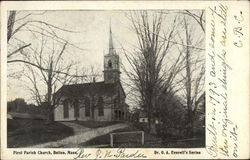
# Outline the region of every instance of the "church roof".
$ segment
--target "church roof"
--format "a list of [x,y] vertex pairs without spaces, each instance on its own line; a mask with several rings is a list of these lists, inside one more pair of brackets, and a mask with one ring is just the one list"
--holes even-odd
[[108,83],[100,82],[96,82],[94,83],[87,83],[79,84],[65,85],[60,88],[56,93],[57,95],[59,94],[62,96],[74,97],[83,96],[89,94],[100,95],[111,96],[117,93],[117,87],[116,87],[119,82],[117,83]]

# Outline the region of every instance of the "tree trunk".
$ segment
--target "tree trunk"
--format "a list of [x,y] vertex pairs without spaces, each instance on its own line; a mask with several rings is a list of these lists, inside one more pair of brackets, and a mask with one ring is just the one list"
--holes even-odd
[[50,65],[50,69],[48,73],[48,77],[47,88],[47,96],[48,108],[47,119],[47,123],[51,123],[53,120],[53,112],[52,97],[52,76],[53,66],[51,61]]
[[149,122],[150,126],[149,130],[150,128],[149,133],[152,134],[156,134],[157,132],[156,133],[156,128],[155,119],[153,118],[151,118]]
[[157,132],[156,131],[155,118],[153,114],[154,110],[154,105],[151,105],[151,107],[149,107],[149,133],[152,134],[156,134]]
[[194,122],[194,118],[193,117],[194,115],[189,111],[188,110],[187,123],[186,124],[187,128],[185,129],[187,129],[186,133],[186,137],[190,137],[189,138],[193,137]]
[[50,104],[48,104],[47,109],[47,115],[46,120],[46,124],[49,124],[53,122],[53,110],[54,110],[52,105]]
[[187,106],[187,126],[188,124],[187,131],[187,136],[189,137],[191,136],[192,128],[191,121],[192,123],[192,102],[191,97],[192,99],[191,90],[192,90],[191,85],[192,85],[191,78],[191,70],[190,57],[190,53],[188,45],[190,45],[190,39],[187,25],[185,19],[184,23],[185,21],[186,37],[186,45],[187,43],[186,52],[186,90]]
[[7,26],[8,24],[7,29],[7,41],[9,41],[12,35],[15,21],[16,11],[10,11],[8,19],[8,23]]

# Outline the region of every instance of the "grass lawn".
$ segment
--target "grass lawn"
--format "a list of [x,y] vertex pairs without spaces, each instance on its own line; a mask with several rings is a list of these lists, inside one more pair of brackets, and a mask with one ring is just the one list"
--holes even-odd
[[27,147],[33,145],[44,143],[52,141],[60,140],[72,135],[73,135],[73,130],[70,128],[62,124],[57,122],[53,122],[52,124],[46,125],[44,121],[42,120],[21,119],[8,119],[7,124],[7,133],[8,131],[7,145],[9,148],[22,147]]
[[178,141],[168,140],[170,141],[163,142],[166,148],[205,148],[205,138],[198,138],[194,140]]
[[[147,133],[145,133],[145,143],[143,146],[141,143],[141,134],[131,134],[115,135],[114,138],[114,147],[117,148],[123,147],[130,148],[138,148],[142,147],[146,148],[153,147],[164,147],[161,143],[161,139]],[[110,136],[109,134],[105,134],[107,135],[100,136],[79,145],[83,147],[88,146],[90,146],[89,147],[97,145],[106,145],[106,147],[110,147]],[[129,125],[131,126],[125,128],[116,130],[111,133],[123,132],[138,131],[140,130],[138,129],[132,125]]]
[[[200,148],[205,147],[205,138],[198,137],[197,136],[195,140],[190,139],[180,140],[182,139],[176,140],[169,139],[167,140],[163,140],[159,137],[156,135],[152,135],[146,132],[145,133],[145,141],[143,146],[141,143],[141,134],[126,134],[116,135],[112,138],[114,138],[114,147],[117,148]],[[80,144],[81,147],[110,147],[110,134],[105,134],[107,135],[100,136],[90,140],[84,143]],[[129,127],[124,128],[113,131],[112,133],[122,132],[139,131],[141,130],[139,129],[131,124],[130,123]]]
[[72,121],[70,122],[75,123],[83,126],[89,128],[97,128],[104,127],[115,124],[120,123],[119,121]]

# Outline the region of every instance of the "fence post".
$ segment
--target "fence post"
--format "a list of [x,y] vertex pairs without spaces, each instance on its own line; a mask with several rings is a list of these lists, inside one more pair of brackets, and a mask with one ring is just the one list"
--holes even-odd
[[113,147],[113,134],[111,132],[110,137],[110,146]]
[[144,145],[144,131],[142,131],[142,145]]

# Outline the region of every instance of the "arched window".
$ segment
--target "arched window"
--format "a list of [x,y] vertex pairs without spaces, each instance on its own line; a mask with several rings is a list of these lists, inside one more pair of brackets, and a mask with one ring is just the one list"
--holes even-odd
[[103,116],[104,114],[104,105],[103,98],[101,97],[99,97],[98,102],[98,114],[99,116]]
[[108,67],[111,68],[112,68],[112,63],[110,59],[108,62]]
[[118,107],[120,107],[120,101],[121,97],[120,94],[120,90],[118,90],[117,99]]
[[74,115],[75,117],[79,117],[79,104],[78,99],[75,99],[73,103],[74,109]]
[[118,99],[116,97],[114,100],[114,108],[118,108]]
[[90,101],[88,97],[85,97],[85,115],[86,117],[90,116]]
[[64,118],[68,118],[69,116],[69,104],[67,99],[63,101],[63,112]]

